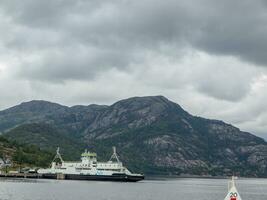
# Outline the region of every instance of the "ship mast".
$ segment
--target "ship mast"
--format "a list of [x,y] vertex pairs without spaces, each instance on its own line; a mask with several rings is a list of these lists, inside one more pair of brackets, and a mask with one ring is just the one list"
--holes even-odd
[[56,153],[56,154],[52,162],[53,162],[57,159],[59,159],[61,162],[62,163],[65,161],[63,160],[61,154],[60,153],[60,149],[58,146]]
[[116,147],[114,146],[111,148],[113,149],[113,153],[109,161],[112,161],[114,158],[119,164],[120,162],[120,161],[116,151]]

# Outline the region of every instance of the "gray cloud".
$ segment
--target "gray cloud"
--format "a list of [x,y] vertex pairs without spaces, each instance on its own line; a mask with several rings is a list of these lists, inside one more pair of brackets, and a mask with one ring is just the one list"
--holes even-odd
[[[93,80],[96,75],[101,72],[105,70],[109,70],[115,68],[122,68],[130,63],[128,60],[130,56],[128,52],[113,51],[109,49],[95,49],[75,47],[75,49],[71,48],[66,48],[62,51],[61,49],[50,49],[49,51],[43,52],[41,57],[37,56],[37,59],[33,60],[26,60],[22,65],[26,67],[20,67],[17,71],[17,75],[21,77],[25,77],[29,78],[33,80],[37,80],[59,82],[63,82],[70,79],[73,80]],[[131,59],[133,63],[136,60]]]
[[204,50],[210,53],[214,53],[228,55],[232,55],[253,63],[266,66],[267,60],[266,54],[267,36],[266,34],[267,30],[267,19],[266,14],[267,8],[263,1],[223,1],[218,4],[218,6],[214,6],[214,11],[208,20],[204,22],[204,24],[200,31],[199,37],[195,40],[195,45]]
[[[248,130],[254,130],[262,134],[265,127],[266,111],[264,105],[251,97],[256,96],[263,101],[267,100],[266,95],[260,96],[264,91],[264,86],[254,95],[255,80],[266,74],[267,58],[267,8],[266,1],[262,0],[248,1],[250,0],[223,1],[203,0],[197,1],[189,0],[146,0],[140,1],[118,0],[111,1],[85,0],[12,0],[6,1],[0,0],[0,22],[1,26],[0,35],[0,88],[3,99],[0,103],[1,108],[23,101],[35,98],[52,100],[68,104],[87,103],[111,103],[122,98],[138,95],[153,95],[162,94],[182,104],[191,112],[208,117],[220,118],[235,123]],[[10,92],[17,88],[21,91],[16,94]],[[246,106],[250,108],[245,115]],[[218,112],[221,108],[225,112]],[[256,122],[250,120],[254,117]],[[66,97],[66,93],[72,94]],[[218,111],[214,116],[214,110]]]
[[197,3],[192,1],[180,1],[168,0],[163,2],[158,0],[158,1],[147,0],[139,2],[125,1],[90,1],[78,0],[80,1],[69,0],[65,1],[59,0],[40,1],[28,0],[22,2],[18,0],[12,0],[3,2],[3,10],[8,13],[12,20],[18,24],[27,26],[33,29],[52,29],[70,37],[69,39],[78,40],[95,44],[113,44],[117,42],[119,46],[126,42],[129,48],[133,44],[145,47],[151,45],[156,45],[163,42],[168,43],[172,42],[177,44],[181,41],[197,46],[213,53],[215,52],[229,55],[235,54],[253,61],[257,61],[266,63],[263,56],[260,52],[266,48],[266,7],[263,1],[230,1],[216,2],[209,0],[202,0]]
[[[198,48],[212,54],[233,55],[245,60],[266,66],[266,48],[267,44],[266,35],[267,27],[266,8],[262,1],[236,1],[234,2],[229,0],[218,3],[213,1],[203,0],[196,3],[192,1],[178,1],[170,0],[162,2],[149,0],[133,2],[131,1],[82,1],[84,0],[76,1],[71,0],[65,1],[59,0],[39,1],[27,0],[22,2],[17,0],[13,0],[6,2],[2,2],[2,7],[4,11],[11,19],[15,23],[19,26],[27,26],[28,30],[21,30],[31,34],[32,44],[28,39],[23,43],[23,37],[17,40],[17,33],[9,42],[14,48],[17,45],[28,47],[38,45],[37,48],[49,48],[42,42],[47,40],[55,45],[67,46],[69,48],[73,48],[73,52],[79,55],[79,49],[76,44],[95,47],[96,54],[104,48],[117,51],[117,55],[106,54],[107,57],[116,56],[115,60],[120,63],[119,59],[125,59],[119,54],[127,51],[131,53],[136,49],[141,52],[146,49],[159,49],[162,44],[168,45],[175,44],[178,49],[188,45]],[[115,62],[111,61],[106,63],[107,67],[113,67]],[[132,53],[128,60],[134,59],[136,54]],[[128,66],[125,62],[121,61],[126,68]],[[58,39],[53,40],[54,37]]]

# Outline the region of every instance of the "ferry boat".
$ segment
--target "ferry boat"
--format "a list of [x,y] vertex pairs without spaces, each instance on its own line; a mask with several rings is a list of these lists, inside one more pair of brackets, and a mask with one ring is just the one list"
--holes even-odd
[[235,185],[235,181],[234,181],[236,177],[232,176],[232,180],[228,183],[228,193],[225,198],[224,200],[242,200],[240,195],[239,194]]
[[113,146],[113,154],[108,162],[97,162],[97,153],[88,152],[86,149],[85,152],[81,154],[81,162],[67,162],[63,160],[58,147],[56,155],[51,164],[51,167],[46,169],[40,169],[36,172],[43,178],[52,179],[58,179],[81,180],[89,180],[110,181],[133,182],[140,181],[144,179],[144,175],[131,173],[127,168],[123,166],[122,162],[120,161],[116,152],[116,148]]

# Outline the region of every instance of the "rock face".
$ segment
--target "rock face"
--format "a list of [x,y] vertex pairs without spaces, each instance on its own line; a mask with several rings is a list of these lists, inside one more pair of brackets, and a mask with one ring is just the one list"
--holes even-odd
[[[121,158],[130,168],[147,173],[198,174],[224,175],[233,173],[245,176],[267,176],[267,144],[264,140],[249,133],[243,132],[237,128],[218,120],[210,120],[193,116],[185,111],[177,104],[168,100],[162,96],[154,96],[150,97],[136,97],[120,101],[110,106],[101,106],[97,105],[66,107],[61,105],[43,101],[35,101],[24,103],[9,109],[0,112],[0,131],[5,133],[8,138],[22,142],[23,138],[27,137],[28,133],[24,131],[20,137],[17,135],[22,131],[11,131],[15,127],[19,128],[23,123],[23,126],[30,126],[34,123],[43,123],[56,129],[58,133],[62,137],[71,137],[73,142],[74,141],[82,146],[87,146],[91,149],[96,150],[99,154],[100,158],[107,158],[110,149],[113,145],[117,146]],[[39,130],[38,135],[32,143],[38,144],[38,139],[43,132]],[[50,139],[46,141],[49,146],[52,135],[48,135]],[[33,131],[28,130],[32,134],[38,134]],[[60,147],[60,140],[58,144]]]
[[0,132],[4,132],[9,129],[11,129],[18,125],[32,123],[45,123],[57,126],[58,128],[63,129],[67,132],[73,134],[79,134],[89,126],[92,122],[102,111],[106,106],[91,105],[87,106],[77,106],[69,107],[45,101],[34,100],[34,101],[27,102],[13,107],[0,112]]

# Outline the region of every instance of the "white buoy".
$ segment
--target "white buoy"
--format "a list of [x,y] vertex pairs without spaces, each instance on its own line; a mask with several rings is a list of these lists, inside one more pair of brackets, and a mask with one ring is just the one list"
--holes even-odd
[[234,176],[232,176],[232,180],[229,182],[228,187],[228,193],[224,200],[242,200],[241,196],[239,194],[235,185]]

